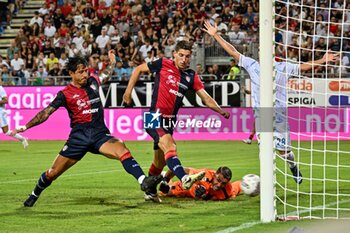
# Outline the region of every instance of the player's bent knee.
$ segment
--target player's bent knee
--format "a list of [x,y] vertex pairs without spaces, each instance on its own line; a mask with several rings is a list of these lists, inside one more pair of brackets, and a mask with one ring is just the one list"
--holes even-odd
[[46,177],[49,181],[53,181],[58,178],[59,174],[55,169],[50,168],[50,169],[46,171],[45,175]]

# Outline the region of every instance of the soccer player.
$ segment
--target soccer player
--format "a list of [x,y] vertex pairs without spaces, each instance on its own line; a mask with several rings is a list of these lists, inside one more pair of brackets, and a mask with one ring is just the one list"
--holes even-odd
[[[105,71],[103,77],[89,76],[88,73],[87,61],[81,57],[72,57],[67,64],[67,69],[72,79],[71,83],[58,93],[55,99],[24,126],[17,129],[12,133],[22,132],[26,130],[42,123],[48,119],[50,115],[60,107],[66,107],[71,121],[71,131],[67,141],[55,159],[51,168],[42,174],[30,197],[24,202],[24,206],[29,207],[33,206],[39,197],[42,191],[49,186],[56,179],[68,169],[78,162],[88,152],[96,154],[101,154],[111,159],[119,159],[127,173],[135,177],[138,182],[141,186],[141,190],[148,191],[152,188],[154,189],[161,180],[161,176],[157,177],[152,176],[146,177],[139,165],[121,140],[114,138],[110,133],[104,122],[103,108],[99,94],[99,84],[104,81],[103,78],[108,78]],[[115,55],[113,50],[109,50],[108,55],[111,62],[107,69],[109,75],[112,73],[115,62]]]
[[7,113],[5,108],[5,104],[9,103],[8,102],[7,94],[4,88],[3,89],[1,78],[0,80],[0,126],[4,134],[8,136],[11,136],[19,140],[22,144],[25,149],[27,148],[29,144],[28,143],[27,138],[26,138],[19,134],[11,134],[12,132],[13,131],[9,130],[7,117]]
[[[285,62],[275,62],[275,66],[277,71],[276,80],[276,87],[275,116],[276,120],[274,126],[275,127],[274,134],[274,142],[275,148],[280,155],[287,160],[294,179],[298,184],[302,184],[302,175],[294,160],[294,154],[291,147],[290,135],[286,109],[287,107],[286,100],[287,96],[286,91],[286,87],[288,80],[292,75],[297,76],[302,71],[306,71],[310,70],[314,67],[329,62],[335,62],[338,58],[339,54],[333,54],[328,52],[320,59],[315,61],[311,61],[301,64],[296,64]],[[234,46],[223,39],[217,32],[217,25],[211,25],[209,21],[205,21],[203,30],[215,39],[224,49],[227,52],[235,59],[239,62],[239,66],[243,67],[248,72],[252,82],[252,105],[254,109],[254,115],[256,124],[257,138],[259,143],[260,117],[259,109],[260,105],[260,64],[255,60],[239,53]]]
[[184,190],[180,181],[171,182],[171,178],[175,176],[170,170],[165,174],[164,178],[168,183],[162,181],[160,185],[159,189],[163,194],[167,196],[182,197],[191,197],[196,199],[209,200],[226,200],[232,197],[235,197],[240,194],[241,190],[240,187],[241,181],[236,181],[231,183],[232,174],[231,170],[227,167],[223,166],[218,168],[217,170],[206,169],[184,168],[185,172],[188,174],[195,174],[204,171],[206,175],[201,180],[197,182],[188,190]]
[[[136,67],[130,78],[127,88],[124,94],[123,99],[126,104],[131,104],[131,93],[139,77],[141,72],[149,72],[156,73],[154,89],[153,91],[150,112],[157,112],[161,117],[169,122],[175,120],[179,109],[181,105],[186,92],[190,89],[194,90],[206,106],[228,119],[230,114],[222,109],[210,95],[206,92],[198,74],[192,70],[188,68],[190,61],[192,51],[192,47],[190,43],[186,41],[179,41],[175,47],[174,60],[170,60],[165,58],[161,58],[152,62],[142,64]],[[154,129],[146,129],[147,133],[154,139],[154,158],[149,170],[149,174],[155,176],[159,175],[166,164],[174,173],[182,182],[183,189],[189,189],[194,182],[202,178],[204,173],[189,175],[186,174],[177,155],[175,140],[173,138],[173,128],[162,126],[160,128]],[[160,202],[156,188],[145,194],[145,199]]]

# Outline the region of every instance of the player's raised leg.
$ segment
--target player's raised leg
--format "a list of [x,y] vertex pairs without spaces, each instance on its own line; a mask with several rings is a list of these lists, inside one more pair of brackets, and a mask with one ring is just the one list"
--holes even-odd
[[2,120],[0,119],[0,125],[4,134],[11,137],[18,139],[22,144],[25,150],[29,145],[27,138],[26,138],[19,134],[18,133],[12,136],[11,134],[12,132],[13,131],[9,130],[7,123],[5,126],[1,126],[3,125],[1,122]]
[[55,160],[51,168],[49,169],[41,175],[33,191],[29,196],[27,200],[24,202],[24,206],[27,207],[32,207],[35,203],[44,189],[51,185],[52,182],[56,179],[68,169],[75,164],[78,160],[77,160],[62,156],[63,155],[58,155]]
[[160,139],[158,144],[161,149],[163,150],[166,163],[169,169],[182,181],[182,185],[185,190],[190,189],[193,184],[203,178],[205,174],[205,172],[201,172],[196,174],[191,175],[187,175],[177,155],[176,146],[175,142],[171,135],[169,134],[164,134]]
[[156,187],[158,183],[162,180],[162,176],[152,176],[146,177],[143,171],[140,166],[137,162],[132,156],[129,150],[128,150],[123,142],[115,138],[111,138],[106,142],[99,148],[99,152],[109,158],[114,159],[119,159],[122,164],[126,172],[130,174],[135,177],[135,178],[141,186],[141,191],[148,191]]

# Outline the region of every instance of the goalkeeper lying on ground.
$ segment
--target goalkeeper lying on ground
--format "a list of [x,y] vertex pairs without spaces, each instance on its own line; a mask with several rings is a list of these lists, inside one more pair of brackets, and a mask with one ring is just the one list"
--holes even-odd
[[188,190],[183,190],[181,181],[177,181],[173,182],[170,180],[175,176],[170,170],[164,175],[165,181],[162,182],[159,188],[161,195],[179,197],[190,197],[198,199],[209,200],[224,200],[228,199],[232,197],[236,197],[241,192],[240,185],[241,181],[237,181],[230,183],[231,178],[232,174],[231,170],[227,167],[219,167],[217,171],[209,169],[205,169],[185,168],[185,172],[188,174],[195,174],[202,171],[205,171],[205,175],[203,179],[197,182]]

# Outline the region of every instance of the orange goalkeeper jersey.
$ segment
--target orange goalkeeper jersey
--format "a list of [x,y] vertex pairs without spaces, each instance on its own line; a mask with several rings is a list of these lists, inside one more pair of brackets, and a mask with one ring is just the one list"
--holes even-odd
[[207,169],[199,169],[189,168],[189,174],[194,174],[205,170],[205,175],[203,179],[197,182],[188,190],[183,190],[181,181],[177,181],[173,183],[170,191],[169,196],[184,197],[190,197],[195,198],[195,191],[197,187],[201,185],[205,187],[206,191],[204,200],[224,200],[228,199],[232,197],[236,197],[240,192],[240,181],[236,181],[228,184],[222,189],[215,192],[212,188],[212,182],[216,172],[215,170]]

